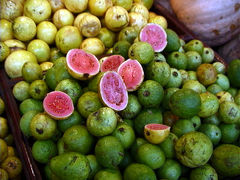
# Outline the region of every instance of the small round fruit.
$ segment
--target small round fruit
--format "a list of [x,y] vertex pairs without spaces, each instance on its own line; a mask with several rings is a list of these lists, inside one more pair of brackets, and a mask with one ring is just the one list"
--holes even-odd
[[6,171],[7,171],[9,178],[14,178],[16,177],[21,173],[22,169],[22,164],[19,158],[18,158],[14,156],[13,157],[9,157],[4,160],[1,165],[2,168]]
[[171,132],[175,134],[176,136],[180,137],[185,134],[191,132],[195,131],[195,129],[192,122],[190,120],[186,119],[179,119],[181,120],[177,120],[173,125],[172,130]]
[[190,70],[196,70],[199,65],[201,65],[202,61],[202,59],[199,53],[195,51],[187,51],[185,54],[187,58],[187,69]]
[[[167,159],[171,159],[175,158],[175,151],[174,147],[178,139],[178,138],[175,134],[171,133],[170,133],[168,137],[162,142],[158,145],[163,151],[165,155],[165,156]],[[166,160],[165,164],[167,162]]]
[[115,129],[117,125],[117,116],[115,112],[110,108],[107,107],[103,107],[98,110],[92,113],[88,116],[86,124],[87,124],[87,128],[90,133],[95,136],[105,136],[111,134]]
[[213,146],[211,140],[204,134],[200,132],[190,132],[180,137],[175,146],[176,154],[179,161],[186,166],[191,168],[198,167],[207,163],[211,156],[213,151]]
[[55,38],[57,31],[57,29],[53,23],[48,21],[43,21],[37,25],[37,38],[44,41],[48,44],[53,44],[55,42]]
[[226,67],[223,63],[219,62],[215,62],[212,64],[216,70],[217,73],[220,74],[224,74],[226,71]]
[[0,115],[2,115],[2,114],[5,110],[5,104],[2,98],[0,96]]
[[64,3],[62,0],[48,0],[51,6],[52,11],[53,13],[60,9],[61,9],[65,8]]
[[107,9],[113,5],[113,2],[110,0],[89,0],[88,5],[88,6],[90,13],[96,16],[103,16],[107,10]]
[[0,176],[1,180],[8,180],[8,175],[7,171],[1,168],[0,169]]
[[166,83],[166,88],[179,88],[181,86],[182,82],[182,78],[181,74],[178,70],[174,68],[170,68],[170,78],[167,84]]
[[1,117],[0,118],[0,138],[2,138],[2,139],[6,137],[8,133],[8,129],[7,120],[5,118]]
[[0,42],[0,50],[1,48],[0,57],[0,62],[3,62],[7,57],[10,53],[10,49],[9,48],[4,42]]
[[24,100],[29,98],[30,96],[28,92],[30,84],[25,81],[20,81],[14,85],[13,90],[13,94],[15,98],[19,101],[24,101]]
[[22,66],[27,62],[32,62],[37,63],[37,59],[35,55],[33,53],[23,50],[17,50],[19,51],[15,51],[10,54],[5,61],[5,62],[4,66],[5,70],[10,78],[14,78],[21,77],[22,75]]
[[217,79],[217,73],[215,69],[212,64],[201,64],[197,69],[197,77],[200,82],[201,83],[206,86],[213,84]]
[[29,94],[33,99],[40,100],[44,99],[44,98],[46,95],[48,91],[48,88],[46,82],[43,80],[36,80],[34,81],[30,84],[28,92]]
[[203,124],[199,127],[198,131],[203,133],[209,137],[209,138],[212,142],[215,147],[220,141],[222,137],[222,135],[221,131],[219,127],[213,124]]
[[0,22],[0,41],[5,41],[11,39],[13,39],[13,35],[12,24],[11,22],[5,19],[1,19]]
[[106,48],[110,48],[113,47],[114,43],[115,43],[116,35],[116,34],[105,27],[101,28],[97,37],[101,40]]
[[77,27],[71,26],[65,26],[61,28],[60,28],[56,35],[55,41],[57,48],[61,50],[61,52],[65,54],[70,50],[75,48],[79,48],[83,38],[79,31]]
[[56,11],[53,16],[53,22],[56,28],[58,28],[58,29],[64,26],[70,25],[71,26],[73,24],[74,18],[73,14],[68,10],[66,9],[60,9]]
[[123,40],[116,42],[113,47],[113,54],[121,55],[122,56],[126,59],[128,59],[128,52],[131,45],[128,41],[124,40]]
[[20,124],[20,128],[22,132],[26,137],[30,137],[31,136],[30,125],[32,119],[35,115],[39,113],[39,111],[33,110],[27,112],[21,117],[20,121],[19,126]]
[[173,68],[180,69],[184,69],[184,71],[187,67],[187,58],[185,54],[177,51],[175,51],[171,53],[167,56],[167,63]]
[[132,44],[135,38],[137,38],[138,32],[136,28],[134,27],[126,27],[124,28],[119,32],[118,37],[118,41],[119,41],[125,40]]
[[22,15],[23,13],[23,5],[20,0],[16,1],[2,0],[0,5],[0,17],[1,19],[5,19],[11,21],[12,21],[16,18]]
[[143,4],[139,3],[135,3],[135,5],[134,3],[130,10],[130,12],[134,12],[142,14],[144,18],[146,18],[148,21],[149,17],[149,11],[148,10]]
[[240,134],[239,129],[237,124],[227,124],[223,123],[219,125],[219,127],[221,131],[222,136],[221,138],[221,142],[225,144],[231,144],[237,141],[238,138]]
[[200,110],[201,104],[201,102],[200,95],[196,92],[190,89],[180,89],[173,94],[170,99],[170,107],[173,113],[178,116],[182,118],[190,118],[198,114]]
[[198,52],[201,56],[203,51],[204,46],[202,42],[199,40],[194,39],[190,41],[184,45],[184,50],[187,51],[194,51]]
[[240,110],[238,106],[234,102],[230,102],[227,101],[220,103],[219,110],[219,116],[221,120],[225,123],[229,124],[234,123],[239,123],[240,121]]
[[94,37],[98,35],[100,31],[101,27],[101,23],[99,19],[95,16],[91,14],[85,14],[87,15],[83,16],[77,27],[78,27],[79,30],[81,34],[85,37]]
[[32,19],[28,17],[24,16],[21,16],[14,19],[13,26],[13,31],[14,35],[18,40],[23,41],[28,41],[32,39],[33,39],[36,34],[36,25]]
[[32,147],[32,154],[34,159],[38,162],[44,164],[48,162],[51,158],[57,155],[57,147],[55,143],[51,140],[38,140],[36,141],[35,141]]
[[41,101],[30,98],[27,99],[23,101],[22,102],[19,107],[21,113],[24,114],[29,111],[34,110],[41,112],[43,111],[43,106]]
[[116,137],[112,136],[105,136],[98,140],[95,147],[95,153],[97,161],[104,167],[107,168],[111,168],[111,169],[115,168],[119,165],[122,160],[124,156],[124,150],[122,145],[121,144],[121,143]]
[[155,172],[148,166],[143,164],[137,163],[133,163],[126,167],[126,169],[124,171],[123,178],[124,176],[124,180],[129,180],[127,179],[135,180],[144,179],[153,180],[157,180],[157,178]]
[[80,48],[89,53],[96,55],[96,56],[101,55],[104,53],[105,49],[105,47],[103,43],[100,39],[96,38],[87,38],[84,40],[83,41]]
[[129,18],[127,10],[120,6],[113,6],[109,8],[108,8],[107,12],[106,10],[105,19],[106,25],[110,30],[115,31],[119,31],[128,25],[129,21]]
[[46,140],[50,138],[55,134],[57,126],[56,121],[55,121],[47,115],[43,113],[37,113],[32,119],[30,123],[30,131],[33,137],[34,137],[38,140]]
[[51,15],[51,6],[47,0],[27,0],[24,5],[24,15],[34,20],[35,23],[37,24],[43,21],[48,19]]
[[53,118],[58,120],[59,119],[63,119],[68,118],[72,114],[74,110],[74,106],[71,98],[66,93],[59,91],[53,91],[49,93],[48,93],[44,99],[43,102],[43,106],[46,113]]
[[158,144],[164,141],[168,136],[170,132],[170,127],[162,124],[148,124],[144,126],[144,135],[147,140],[151,143],[154,144]]
[[207,164],[205,165],[192,170],[190,174],[190,180],[196,180],[194,179],[202,180],[209,179],[214,180],[218,180],[218,175],[217,173],[213,167]]
[[236,60],[231,61],[228,67],[227,74],[229,79],[232,86],[238,88],[240,87],[240,77],[239,79],[240,75],[240,59],[236,59]]
[[168,24],[166,18],[163,16],[157,15],[151,18],[149,18],[148,22],[150,23],[154,23],[160,25],[163,29],[167,29]]
[[[148,10],[152,7],[153,3],[153,0],[133,0],[134,3],[140,3],[144,5]],[[150,15],[150,12],[149,13]]]
[[23,65],[22,70],[22,75],[25,81],[30,82],[32,82],[36,80],[42,79],[43,73],[41,68],[39,64],[38,63],[28,62],[27,62]]
[[202,62],[205,63],[211,63],[214,59],[214,52],[211,48],[207,47],[205,47],[203,48],[202,57]]
[[80,13],[86,10],[88,5],[88,1],[86,0],[64,0],[64,5],[65,5],[67,9],[73,13]]
[[178,34],[174,31],[171,29],[166,29],[165,32],[166,30],[167,38],[167,45],[165,49],[164,50],[164,51],[169,52],[178,51],[181,46],[180,40]]
[[147,19],[145,17],[144,18],[142,14],[135,12],[131,12],[127,15],[129,15],[129,23],[128,27],[132,27],[136,29],[137,31],[137,32],[141,30],[143,27],[147,25]]
[[178,180],[178,179],[181,175],[182,174],[181,165],[176,161],[171,159],[167,159],[164,164],[157,172],[158,177],[162,179],[165,179]]
[[130,59],[134,59],[138,60],[140,64],[147,64],[153,60],[154,58],[154,50],[150,44],[146,42],[134,42],[136,43],[132,44],[128,51],[128,55]]
[[135,118],[141,110],[141,105],[137,97],[138,96],[132,95],[134,94],[129,94],[128,97],[128,103],[126,108],[120,112],[120,114],[123,118],[130,119]]
[[46,61],[48,62],[44,62],[40,64],[41,70],[44,72],[48,71],[50,68],[51,70],[51,68],[53,65],[53,63],[51,62]]

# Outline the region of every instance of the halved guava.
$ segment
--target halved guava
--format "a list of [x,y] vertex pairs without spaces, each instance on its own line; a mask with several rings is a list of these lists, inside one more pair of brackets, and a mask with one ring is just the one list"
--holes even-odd
[[146,42],[150,44],[153,48],[155,52],[159,52],[163,51],[167,44],[167,35],[165,31],[160,25],[152,23],[148,23],[147,25],[142,28],[139,34],[139,37],[140,41]]
[[70,49],[72,50],[68,51],[66,58],[67,63],[67,67],[69,72],[74,78],[82,80],[85,80],[90,78],[98,73],[100,69],[100,64],[98,60],[95,55],[88,53],[83,50],[79,49]]
[[168,126],[161,124],[147,124],[146,126],[145,124],[144,131],[144,135],[147,140],[151,143],[154,144],[158,144],[164,141],[168,136],[170,132],[170,126]]
[[126,86],[128,92],[129,91],[134,91],[140,86],[143,81],[144,77],[144,72],[142,67],[140,63],[136,60],[128,59],[128,60],[124,62],[119,66],[118,71],[119,74],[122,78]]
[[102,72],[113,71],[117,71],[118,68],[124,61],[125,60],[123,56],[119,55],[112,55],[110,56],[105,58],[104,57],[102,62],[101,64],[100,71]]
[[109,71],[105,73],[104,74],[100,81],[99,87],[100,89],[100,93],[103,103],[114,110],[119,111],[125,109],[128,103],[128,93],[125,85],[121,77],[117,72],[113,71]]
[[70,97],[70,96],[63,92],[59,91],[53,91],[49,93],[48,93],[44,99],[43,102],[43,106],[46,113],[54,119],[59,120],[68,118],[72,114],[74,110],[74,106],[71,98]]

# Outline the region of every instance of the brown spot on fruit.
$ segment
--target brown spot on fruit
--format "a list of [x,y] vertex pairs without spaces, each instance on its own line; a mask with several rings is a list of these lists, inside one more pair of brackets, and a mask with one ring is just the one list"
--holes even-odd
[[148,131],[146,131],[146,135],[149,136],[150,136],[150,132]]
[[240,3],[236,3],[234,7],[236,13],[240,8]]
[[40,129],[36,128],[37,133],[39,134],[43,134],[43,129]]
[[145,96],[149,96],[150,94],[150,92],[148,91],[144,91],[143,94]]
[[213,33],[218,36],[219,35],[219,31],[215,29],[211,31],[213,32]]
[[236,29],[236,25],[235,24],[231,24],[230,27],[231,32],[232,31]]
[[120,132],[124,132],[124,128],[120,128],[118,129]]
[[177,75],[179,74],[175,71],[171,74],[175,77],[179,76]]
[[88,78],[89,76],[89,74],[87,73],[85,73],[83,74],[84,78]]

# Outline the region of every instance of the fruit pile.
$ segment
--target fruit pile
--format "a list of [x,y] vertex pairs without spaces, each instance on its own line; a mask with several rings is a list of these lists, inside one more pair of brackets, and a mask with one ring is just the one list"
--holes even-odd
[[189,179],[217,179],[221,177],[234,177],[240,175],[240,89],[240,60],[235,60],[230,63],[228,69],[221,62],[214,62],[214,52],[211,48],[205,47],[200,40],[183,41],[172,29],[167,28],[167,22],[164,17],[148,11],[153,3],[151,0],[114,0],[62,0],[35,0],[17,1],[13,6],[7,6],[11,1],[2,0],[1,13],[0,32],[1,59],[4,63],[5,70],[10,78],[23,77],[13,88],[13,95],[19,103],[19,109],[21,113],[20,126],[22,133],[27,137],[34,140],[32,147],[33,158],[39,163],[44,165],[45,179],[92,179],[96,180],[107,179],[122,180]]
[[[1,180],[5,180],[17,178],[21,178],[22,164],[19,158],[17,157],[15,148],[13,146],[13,138],[12,134],[9,133],[9,127],[8,129],[7,119],[3,118],[5,117],[0,117],[0,178]],[[0,115],[2,116],[3,113],[5,108],[5,105],[2,99],[0,97]]]

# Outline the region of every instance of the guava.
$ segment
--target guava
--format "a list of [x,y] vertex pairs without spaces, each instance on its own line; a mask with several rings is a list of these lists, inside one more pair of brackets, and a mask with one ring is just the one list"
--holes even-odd
[[192,170],[190,174],[190,180],[194,180],[196,179],[200,180],[209,179],[214,180],[218,180],[218,175],[213,167],[207,164],[205,165]]
[[176,180],[183,180],[185,179],[179,177],[182,176],[182,171],[181,164],[175,160],[171,159],[167,159],[164,164],[161,168],[157,170],[157,174],[159,178],[163,179]]
[[102,167],[100,165],[97,161],[96,158],[96,156],[92,154],[90,154],[86,156],[89,162],[90,169],[91,169],[90,173],[88,177],[89,179],[93,179],[96,173],[100,171]]
[[206,124],[202,124],[199,128],[198,131],[203,133],[208,136],[210,140],[211,140],[214,146],[218,145],[218,144],[222,138],[222,133],[226,134],[219,128],[219,127],[213,124],[209,124],[205,123]]
[[42,79],[43,74],[42,69],[38,63],[28,62],[27,62],[23,65],[22,70],[22,75],[24,80],[28,82],[33,82],[35,80]]
[[134,27],[129,27],[129,26],[124,28],[119,32],[118,37],[118,41],[126,40],[127,41],[132,44],[134,40],[138,35],[138,30]]
[[10,39],[3,42],[10,48],[11,53],[18,50],[26,50],[26,46],[22,41],[15,39]]
[[118,180],[122,180],[122,176],[121,173],[118,169],[113,169],[107,168],[109,169],[102,169],[98,171],[94,177],[94,180],[100,180],[111,179]]
[[96,16],[104,16],[104,15],[108,8],[112,6],[113,4],[114,3],[110,0],[89,0],[88,5],[88,6],[90,13]]
[[30,18],[26,16],[20,16],[15,19],[14,18],[13,25],[13,31],[15,38],[21,41],[28,41],[34,38],[36,34],[36,25],[34,21]]
[[31,136],[30,125],[32,119],[35,115],[39,113],[39,111],[34,110],[26,112],[21,118],[20,121],[19,125],[20,123],[20,128],[22,132],[26,137],[30,137]]
[[180,52],[176,51],[171,52],[169,55],[168,53],[167,59],[167,63],[173,68],[180,69],[178,70],[182,69],[185,70],[187,67],[187,58],[185,54],[185,53]]
[[0,17],[1,19],[5,19],[11,21],[12,21],[16,18],[22,15],[23,13],[23,4],[18,0],[2,0],[0,6]]
[[43,72],[45,72],[52,68],[53,67],[53,63],[48,61],[46,62],[44,62],[40,64],[40,67]]
[[10,179],[17,177],[21,172],[22,170],[22,165],[21,161],[18,157],[14,156],[12,157],[8,157],[2,162],[1,166],[2,170],[3,168],[6,172],[7,170],[8,176]]
[[136,96],[133,94],[129,94],[128,97],[128,103],[126,108],[120,112],[121,117],[128,119],[132,119],[136,117],[137,115],[141,110],[141,105],[139,101],[138,100],[137,96]]
[[53,23],[48,21],[43,21],[37,25],[37,38],[44,41],[49,44],[55,43],[54,42],[57,31],[57,29]]
[[88,5],[88,1],[86,0],[64,0],[64,4],[67,9],[73,13],[80,13],[86,10]]
[[43,105],[41,101],[30,98],[28,99],[26,99],[23,101],[22,102],[19,106],[19,108],[21,113],[24,114],[29,111],[34,110],[41,112],[43,111]]
[[226,91],[230,88],[230,84],[229,80],[227,76],[223,74],[218,74],[217,77],[217,79],[215,83],[219,85],[224,91]]
[[100,68],[100,64],[97,58],[92,54],[86,52],[80,49],[71,49],[67,54],[66,59],[67,63],[67,67],[68,71],[74,78],[79,79],[85,80],[90,78],[98,73]]
[[158,16],[155,16],[151,18],[149,18],[148,22],[150,23],[154,23],[159,25],[164,29],[166,30],[168,25],[167,21],[165,17],[160,15],[156,15]]
[[100,81],[99,88],[100,93],[103,103],[105,104],[109,107],[117,111],[121,111],[121,110],[125,109],[128,103],[128,94],[126,86],[122,78],[117,72],[113,71],[107,71],[102,77]]
[[148,20],[149,18],[149,12],[147,8],[141,3],[134,3],[130,10],[130,12],[134,12],[142,14],[142,16]]
[[105,51],[105,47],[103,42],[98,38],[92,37],[94,38],[87,38],[84,40],[83,41],[80,47],[80,49],[81,49],[87,52],[97,56],[103,55],[104,51]]
[[189,132],[180,137],[176,143],[175,146],[176,155],[179,161],[184,165],[191,168],[198,167],[206,164],[210,158],[212,154],[213,150],[213,146],[211,140],[204,134],[200,132]]
[[240,110],[236,103],[232,102],[225,101],[225,102],[220,103],[219,110],[219,116],[222,122],[223,121],[225,123],[229,124],[236,123],[240,123]]
[[227,70],[226,66],[222,63],[220,62],[215,62],[212,64],[216,70],[217,73],[220,74],[224,74]]
[[162,124],[148,124],[144,126],[144,135],[147,140],[151,143],[154,144],[158,144],[164,141],[168,136],[170,132],[170,127]]
[[219,103],[225,102],[226,101],[230,102],[234,102],[234,99],[232,95],[228,92],[221,90],[223,91],[220,91],[215,94],[217,97],[219,101]]
[[62,58],[57,59],[52,68],[51,68],[46,72],[45,76],[45,80],[47,84],[50,89],[54,90],[59,82],[65,79],[69,79],[72,78],[70,74],[68,73],[66,59],[65,57],[60,57]]
[[73,102],[73,104],[76,104],[78,99],[81,95],[82,93],[82,89],[79,83],[76,81],[72,79],[63,79],[65,80],[60,81],[56,87],[55,89],[56,91],[60,91],[64,92],[70,96]]
[[100,138],[97,142],[95,148],[95,153],[97,161],[103,166],[103,167],[112,169],[117,168],[117,167],[120,163],[122,160],[124,156],[124,149],[121,143],[116,137],[112,136],[107,136]]
[[96,111],[91,113],[88,117],[86,122],[87,128],[90,133],[95,136],[105,136],[111,134],[115,129],[117,125],[117,116],[115,112],[110,108],[106,107],[101,107],[103,108],[100,108]]
[[127,10],[120,6],[113,6],[109,8],[108,9],[105,14],[105,21],[106,25],[110,30],[115,31],[119,31],[128,25],[129,21],[129,16]]
[[49,93],[48,93],[44,99],[43,102],[43,106],[46,113],[53,118],[58,120],[59,119],[64,119],[68,118],[72,114],[74,110],[74,106],[71,98],[70,97],[70,96],[63,92],[59,91],[53,91]]
[[185,51],[195,51],[199,53],[201,55],[202,55],[204,46],[202,42],[200,40],[194,39],[190,41],[183,46]]
[[124,40],[123,40],[116,42],[113,47],[113,54],[117,54],[123,56],[126,60],[128,57],[128,52],[131,45],[128,41]]
[[182,82],[182,78],[181,74],[178,70],[174,68],[170,68],[170,78],[167,84],[166,83],[166,88],[179,88],[181,86]]
[[78,28],[79,28],[79,25],[81,21],[85,16],[90,14],[91,15],[89,12],[83,12],[79,14],[78,14],[74,20],[74,21],[73,25]]
[[183,85],[182,88],[187,89],[191,89],[198,93],[202,93],[206,92],[206,89],[199,81],[195,80],[186,80]]
[[61,9],[65,8],[63,0],[48,0],[51,6],[51,8],[53,13],[60,9]]
[[52,18],[52,20],[54,24],[58,29],[64,26],[70,25],[70,26],[72,25],[74,21],[74,17],[72,13],[68,10],[66,9],[61,9],[57,10],[54,14]]
[[37,59],[35,55],[30,52],[23,50],[17,50],[19,51],[15,51],[10,54],[5,61],[4,67],[6,72],[10,78],[14,78],[21,77],[22,75],[22,66],[27,62],[32,62],[37,63]]
[[130,47],[128,51],[128,55],[130,59],[138,60],[140,63],[141,64],[147,64],[153,60],[154,58],[154,50],[150,44],[146,42],[136,42],[134,43],[130,46]]
[[43,80],[36,80],[32,82],[29,87],[28,92],[30,96],[34,99],[38,100],[42,100],[46,95],[48,91],[48,88],[46,82]]
[[1,48],[0,57],[0,62],[3,62],[10,53],[10,49],[4,42],[0,42],[0,50]]
[[85,37],[94,37],[98,35],[100,31],[101,27],[101,23],[99,19],[95,16],[91,14],[86,14],[81,20],[78,25],[79,30],[81,34]]
[[205,63],[211,63],[214,59],[214,52],[211,48],[207,47],[205,47],[203,48],[202,57],[202,62]]
[[3,180],[8,180],[8,175],[7,171],[1,168],[0,169],[0,176],[2,179]]
[[123,57],[120,55],[112,55],[108,57],[103,59],[103,61],[101,63],[100,71],[102,72],[113,71],[117,71],[120,65],[125,61],[124,57]]
[[51,15],[51,6],[48,1],[49,0],[27,0],[24,4],[24,15],[34,20],[35,23],[40,23],[40,22],[48,19]]
[[167,44],[167,35],[165,31],[160,25],[152,23],[149,23],[141,29],[139,36],[140,41],[146,42],[150,44],[153,48],[155,52],[159,52],[163,51]]
[[128,92],[129,91],[133,91],[137,90],[139,86],[140,86],[143,81],[144,77],[144,72],[141,64],[136,60],[128,59],[128,60],[124,62],[119,66],[117,71],[120,75],[122,78],[126,86]]
[[231,61],[228,67],[227,74],[229,79],[232,86],[236,88],[240,88],[240,77],[239,79],[240,75],[240,59],[236,59],[232,61]]
[[178,139],[178,137],[174,134],[170,132],[169,134],[164,141],[157,145],[163,150],[163,151],[165,155],[165,156],[167,159],[171,159],[175,158],[176,154],[175,156],[175,151],[174,147]]
[[0,22],[0,39],[1,41],[5,41],[8,40],[13,39],[13,33],[12,26],[12,22],[9,21],[5,19],[1,19]]
[[200,83],[206,86],[213,84],[217,79],[217,73],[215,69],[212,64],[200,64],[202,65],[198,66],[196,73],[197,73],[197,77]]
[[230,177],[239,176],[240,174],[240,155],[239,157],[240,151],[240,147],[230,144],[223,144],[214,149],[213,154],[211,159],[211,163],[214,169],[221,175],[225,177]]
[[116,34],[105,27],[101,28],[99,33],[97,37],[101,40],[106,48],[110,48],[113,47],[114,44],[116,40]]
[[88,87],[89,91],[91,91],[98,92],[99,87],[99,83],[104,73],[105,72],[99,72],[97,75],[90,79],[88,83]]
[[79,31],[77,27],[71,26],[65,26],[61,28],[60,28],[57,33],[55,38],[55,42],[58,49],[60,49],[62,53],[66,54],[69,50],[76,48],[79,48],[81,43],[82,43],[83,38]]
[[194,51],[187,51],[185,54],[187,58],[187,69],[190,70],[196,70],[199,65],[201,65],[202,61],[202,57],[201,56],[198,52]]
[[136,29],[137,31],[137,32],[141,30],[148,22],[146,18],[145,17],[144,18],[142,14],[135,12],[130,12],[129,15],[129,27],[132,27]]
[[195,131],[194,125],[193,125],[192,121],[191,121],[188,119],[180,119],[178,120],[173,124],[171,132],[175,134],[176,136],[180,137],[185,134],[189,132],[191,132]]

